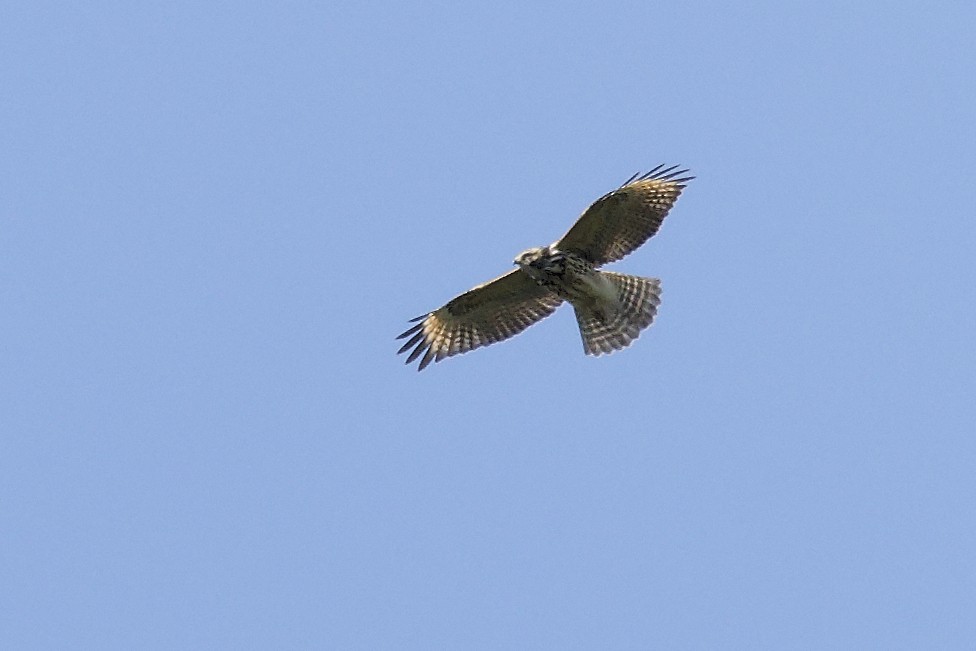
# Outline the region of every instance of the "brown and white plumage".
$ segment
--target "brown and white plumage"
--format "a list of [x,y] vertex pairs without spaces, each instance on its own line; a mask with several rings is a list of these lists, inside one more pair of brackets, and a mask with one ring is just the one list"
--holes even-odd
[[658,231],[664,219],[691,177],[682,177],[688,170],[660,165],[645,174],[635,175],[615,190],[601,197],[585,210],[574,225],[553,247],[560,250],[577,252],[597,267],[621,259],[638,248]]
[[408,364],[422,356],[418,371],[433,362],[511,337],[554,312],[564,300],[574,304],[586,355],[598,355],[627,347],[653,320],[660,301],[660,280],[597,270],[604,264],[621,259],[654,235],[690,178],[681,176],[688,171],[662,165],[643,175],[636,175],[592,204],[562,238],[550,246],[526,250],[514,260],[519,268],[461,294],[437,310],[411,320],[418,323],[397,337],[410,339],[397,352],[412,350],[406,360]]
[[469,290],[435,311],[412,320],[420,322],[400,335],[398,339],[414,335],[399,349],[400,354],[414,347],[406,362],[410,363],[423,354],[418,370],[422,370],[432,361],[439,361],[445,357],[459,354],[512,337],[538,321],[552,314],[563,301],[558,295],[539,285],[517,268],[500,277]]
[[638,337],[641,331],[651,325],[660,302],[660,281],[655,278],[644,278],[611,272],[600,272],[612,281],[618,292],[618,301],[622,308],[618,313],[609,318],[600,319],[590,311],[577,308],[575,311],[583,343],[585,355],[607,354],[627,347]]

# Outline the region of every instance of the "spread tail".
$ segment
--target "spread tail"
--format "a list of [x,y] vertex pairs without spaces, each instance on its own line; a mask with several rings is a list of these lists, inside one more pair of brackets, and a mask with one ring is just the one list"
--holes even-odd
[[602,312],[581,306],[574,306],[583,342],[584,350],[587,355],[599,355],[628,347],[639,336],[640,332],[650,326],[656,314],[661,292],[660,280],[655,278],[646,278],[612,272],[598,272],[613,283],[617,290],[618,305],[613,309],[607,309]]

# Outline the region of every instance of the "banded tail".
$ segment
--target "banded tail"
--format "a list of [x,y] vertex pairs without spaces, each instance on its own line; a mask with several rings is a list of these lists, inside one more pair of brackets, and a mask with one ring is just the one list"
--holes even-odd
[[583,342],[584,352],[588,355],[600,355],[622,349],[630,345],[653,321],[660,302],[661,287],[659,279],[641,277],[605,271],[597,272],[609,280],[616,286],[619,305],[616,310],[607,310],[605,316],[585,307],[574,306]]

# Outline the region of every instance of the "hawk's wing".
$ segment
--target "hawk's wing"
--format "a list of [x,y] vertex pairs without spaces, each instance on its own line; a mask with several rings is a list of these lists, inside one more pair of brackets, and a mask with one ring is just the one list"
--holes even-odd
[[577,252],[596,266],[619,260],[639,247],[656,233],[665,217],[685,186],[686,182],[694,178],[690,176],[678,178],[688,169],[675,170],[678,166],[663,168],[662,164],[647,173],[632,177],[619,188],[603,196],[592,204],[555,246],[559,250]]
[[413,335],[399,350],[398,354],[414,348],[406,360],[408,364],[424,353],[418,369],[423,370],[429,363],[512,337],[536,322],[552,314],[562,301],[555,293],[537,284],[524,271],[515,270],[474,288],[455,298],[439,309],[412,320],[420,322],[396,338],[400,339]]

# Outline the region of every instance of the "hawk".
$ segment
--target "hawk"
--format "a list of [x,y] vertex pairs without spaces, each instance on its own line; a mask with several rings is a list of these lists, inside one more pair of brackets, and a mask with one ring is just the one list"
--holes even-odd
[[599,355],[628,347],[653,320],[660,302],[660,280],[598,270],[604,265],[627,256],[653,236],[692,176],[681,176],[689,170],[661,165],[644,174],[635,175],[593,203],[562,238],[551,245],[528,249],[515,258],[516,269],[461,294],[438,309],[411,320],[414,325],[396,338],[409,338],[397,354],[413,349],[405,361],[408,365],[422,355],[418,370],[424,369],[431,363],[512,337],[551,314],[566,300],[574,307],[586,355]]

